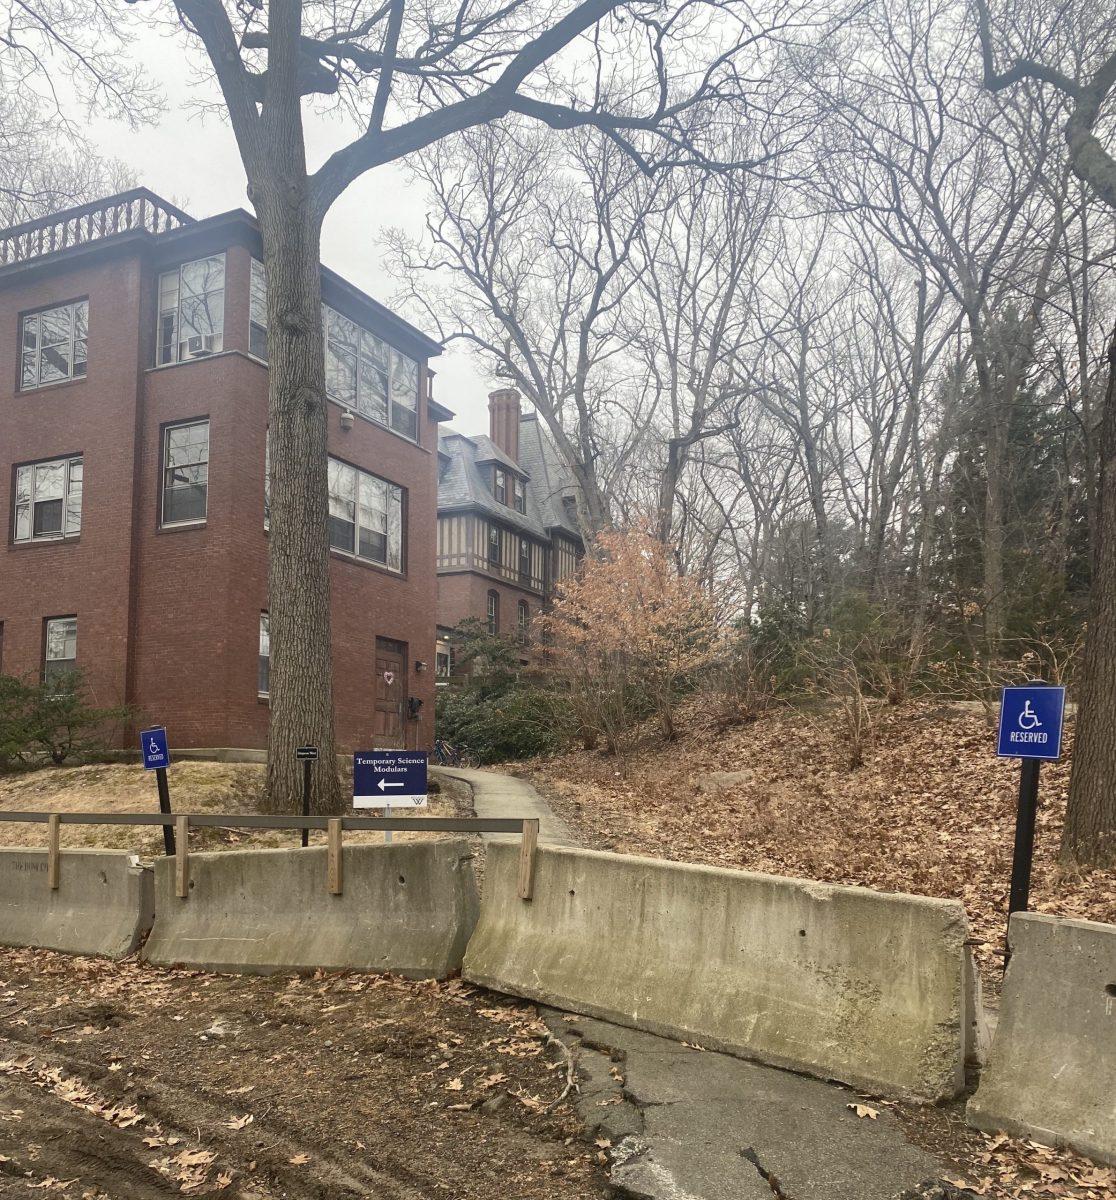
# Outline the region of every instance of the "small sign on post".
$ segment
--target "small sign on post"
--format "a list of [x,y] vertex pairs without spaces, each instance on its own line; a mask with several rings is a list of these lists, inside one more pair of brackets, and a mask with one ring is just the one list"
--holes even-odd
[[[296,748],[295,755],[297,761],[301,761],[303,765],[302,814],[305,818],[310,815],[311,781],[312,763],[318,760],[319,755],[317,746],[301,746]],[[301,833],[301,845],[306,848],[308,844],[309,829],[304,827]]]
[[[425,752],[394,750],[358,751],[354,754],[353,777],[353,809],[383,808],[387,817],[392,807],[413,808],[426,807],[428,787],[427,780],[428,756]],[[391,842],[391,830],[385,832],[385,842]]]
[[[165,727],[160,726],[143,730],[140,735],[141,753],[144,769],[155,771],[158,791],[160,812],[170,816],[171,810],[167,772],[170,762],[168,740]],[[165,853],[169,857],[176,856],[174,829],[166,823],[163,827]]]
[[[1066,688],[1037,682],[1029,685],[1004,687],[1002,693],[997,752],[998,756],[1022,759],[1008,915],[1028,909],[1041,762],[1057,760],[1061,751]],[[1011,954],[1010,940],[1006,947],[1005,968]]]

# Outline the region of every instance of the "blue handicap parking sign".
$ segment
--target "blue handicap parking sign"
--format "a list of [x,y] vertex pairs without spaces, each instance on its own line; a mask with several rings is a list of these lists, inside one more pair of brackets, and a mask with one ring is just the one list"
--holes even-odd
[[140,735],[141,750],[144,768],[150,770],[168,767],[170,763],[167,736],[165,727],[155,727],[143,731]]
[[354,753],[353,782],[354,808],[421,807],[427,804],[427,756],[426,752],[395,750],[359,751]]
[[1040,685],[1004,687],[1002,695],[997,754],[1002,757],[1029,758],[1053,760],[1060,756],[1066,688],[1060,686]]

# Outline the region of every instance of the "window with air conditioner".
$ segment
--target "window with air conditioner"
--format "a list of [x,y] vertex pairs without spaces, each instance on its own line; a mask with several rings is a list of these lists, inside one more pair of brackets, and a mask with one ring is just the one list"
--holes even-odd
[[184,264],[161,275],[159,281],[159,315],[157,361],[159,365],[188,361],[212,355],[223,350],[225,283],[225,257],[223,253]]

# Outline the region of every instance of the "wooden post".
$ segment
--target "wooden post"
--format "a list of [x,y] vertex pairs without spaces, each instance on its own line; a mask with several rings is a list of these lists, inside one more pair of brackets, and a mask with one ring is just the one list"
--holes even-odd
[[539,830],[539,819],[524,819],[522,827],[522,835],[518,882],[518,897],[527,902],[533,898],[537,846]]
[[338,818],[329,818],[327,825],[328,846],[327,853],[327,883],[328,891],[334,895],[341,895],[343,891],[343,867],[342,820]]
[[180,898],[187,898],[189,893],[189,875],[188,842],[189,816],[182,815],[176,818],[176,851],[175,855],[176,871],[176,895]]
[[52,812],[48,817],[48,884],[50,889],[55,890],[59,889],[60,875],[60,815]]

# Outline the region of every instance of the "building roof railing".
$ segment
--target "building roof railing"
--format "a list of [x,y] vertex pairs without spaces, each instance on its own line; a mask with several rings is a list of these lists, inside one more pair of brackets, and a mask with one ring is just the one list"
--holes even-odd
[[0,231],[0,266],[33,259],[80,245],[131,232],[163,233],[194,222],[193,218],[147,189],[142,187],[29,221]]

